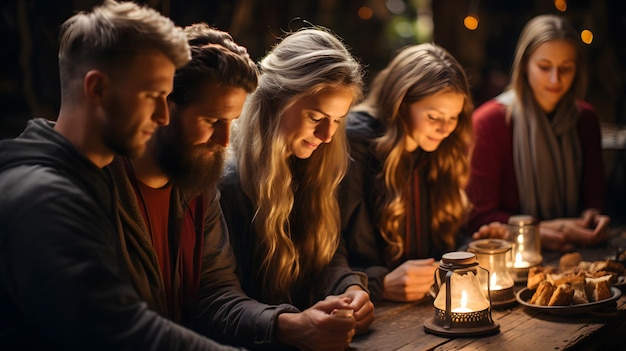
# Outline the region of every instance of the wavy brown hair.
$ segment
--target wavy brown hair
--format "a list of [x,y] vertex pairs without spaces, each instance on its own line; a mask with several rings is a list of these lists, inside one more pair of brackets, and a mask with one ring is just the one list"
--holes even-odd
[[233,125],[231,148],[244,192],[254,205],[255,211],[253,222],[260,244],[254,254],[260,265],[257,277],[264,298],[271,302],[291,301],[290,293],[302,280],[318,274],[329,264],[339,244],[340,221],[336,190],[347,169],[348,157],[344,122],[340,125],[330,143],[320,145],[310,158],[303,160],[290,156],[281,126],[284,111],[299,99],[316,95],[329,88],[348,88],[354,92],[354,102],[362,97],[362,72],[359,64],[336,36],[322,29],[307,28],[288,34],[260,63],[261,74],[258,88],[246,103],[241,116]]
[[440,92],[453,91],[465,96],[463,108],[456,128],[435,151],[425,154],[420,163],[427,171],[426,182],[428,189],[431,212],[430,225],[431,236],[435,245],[442,250],[454,249],[455,237],[465,218],[467,207],[464,190],[469,174],[469,149],[472,135],[471,116],[473,109],[467,78],[460,64],[444,49],[433,44],[423,44],[403,48],[375,78],[364,102],[355,110],[365,110],[381,122],[385,131],[383,135],[375,140],[375,151],[379,160],[383,160],[383,166],[376,178],[376,185],[379,190],[376,202],[375,223],[388,245],[385,251],[385,258],[390,265],[402,257],[405,233],[402,224],[407,216],[406,209],[410,200],[407,196],[413,171],[415,167],[413,153],[405,150],[409,115],[403,114],[403,107]]

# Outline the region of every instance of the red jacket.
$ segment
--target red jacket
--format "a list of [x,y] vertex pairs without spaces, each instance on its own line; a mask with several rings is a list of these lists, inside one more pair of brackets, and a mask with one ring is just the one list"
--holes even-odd
[[[513,136],[511,122],[506,120],[505,106],[494,100],[490,100],[476,109],[472,117],[475,137],[475,144],[470,165],[470,178],[467,188],[467,194],[473,207],[468,220],[468,230],[470,234],[476,231],[481,225],[496,221],[507,223],[510,216],[520,213],[520,201],[513,161]],[[579,209],[594,208],[602,210],[605,206],[605,177],[602,159],[600,126],[596,114],[588,103],[580,102],[579,106],[581,110],[578,127],[583,157]]]

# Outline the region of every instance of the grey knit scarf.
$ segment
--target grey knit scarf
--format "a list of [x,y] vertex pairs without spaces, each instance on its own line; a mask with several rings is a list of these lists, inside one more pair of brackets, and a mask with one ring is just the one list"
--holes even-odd
[[513,126],[513,158],[522,213],[534,216],[539,219],[548,219],[578,216],[579,193],[582,165],[582,154],[577,127],[580,113],[574,103],[560,103],[551,121],[538,106],[532,96],[523,97],[523,101],[510,89],[496,97],[497,101],[507,106],[507,113]]

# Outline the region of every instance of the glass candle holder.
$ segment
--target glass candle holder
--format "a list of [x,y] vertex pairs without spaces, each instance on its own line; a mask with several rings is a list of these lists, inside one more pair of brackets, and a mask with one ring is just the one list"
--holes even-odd
[[489,271],[489,277],[480,281],[483,291],[487,291],[489,285],[490,296],[490,300],[493,307],[503,307],[516,303],[516,300],[513,288],[515,283],[509,272],[510,268],[510,256],[512,245],[505,240],[497,239],[484,239],[471,242],[467,251],[473,252],[480,266]]
[[489,286],[488,282],[486,294],[482,289],[479,276],[488,276],[489,272],[479,266],[474,253],[468,252],[451,252],[443,255],[438,269],[435,273],[435,286],[437,294],[433,304],[435,309],[434,317],[424,322],[424,328],[426,332],[441,336],[450,337],[480,336],[499,332],[499,325],[494,323],[491,314],[491,304],[489,298]]
[[526,282],[528,273],[530,267],[542,264],[541,245],[539,231],[535,220],[532,216],[524,215],[510,216],[508,224],[510,239],[512,245],[511,264],[515,282]]

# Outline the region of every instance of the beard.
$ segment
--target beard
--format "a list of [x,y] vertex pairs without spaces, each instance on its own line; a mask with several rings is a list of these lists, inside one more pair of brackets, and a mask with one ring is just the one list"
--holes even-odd
[[171,126],[159,128],[155,134],[155,150],[156,160],[161,170],[169,176],[172,183],[181,189],[183,193],[193,196],[205,193],[215,192],[223,170],[225,154],[224,147],[216,144],[207,144],[193,145],[186,141],[179,125],[172,122]]

